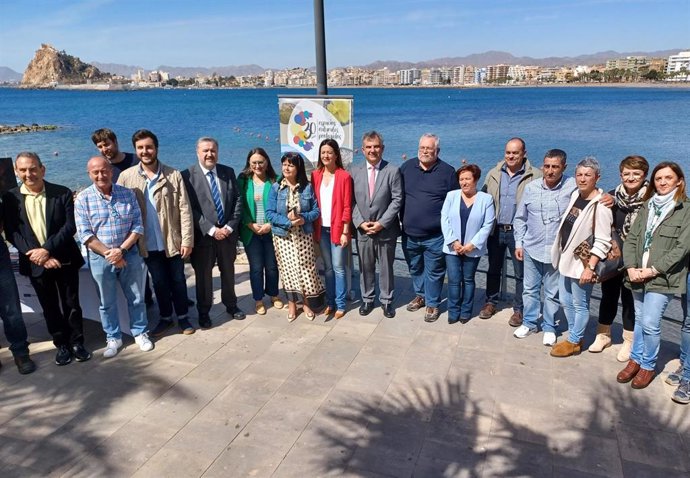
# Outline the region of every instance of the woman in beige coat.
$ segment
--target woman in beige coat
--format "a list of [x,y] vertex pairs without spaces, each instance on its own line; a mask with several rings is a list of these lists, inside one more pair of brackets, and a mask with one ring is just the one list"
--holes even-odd
[[[579,354],[582,348],[582,340],[589,317],[589,301],[596,278],[594,271],[597,263],[605,257],[611,246],[611,235],[612,213],[610,209],[598,204],[603,192],[595,187],[600,177],[600,165],[594,157],[585,157],[576,167],[575,177],[578,190],[573,193],[566,213],[561,222],[558,234],[552,248],[552,264],[560,272],[559,299],[568,323],[569,335],[567,340],[557,344],[552,348],[551,355],[555,357],[566,357]],[[592,235],[590,254],[585,261],[574,254],[581,243],[590,239]]]

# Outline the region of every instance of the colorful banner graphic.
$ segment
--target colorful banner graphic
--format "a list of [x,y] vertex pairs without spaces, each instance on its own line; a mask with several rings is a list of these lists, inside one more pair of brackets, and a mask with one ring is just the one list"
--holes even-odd
[[303,155],[313,167],[318,161],[318,149],[321,141],[328,138],[333,139],[339,143],[345,168],[353,161],[353,97],[347,96],[328,97],[330,96],[301,97],[279,96],[279,107],[281,150],[281,154],[288,152],[297,152]]

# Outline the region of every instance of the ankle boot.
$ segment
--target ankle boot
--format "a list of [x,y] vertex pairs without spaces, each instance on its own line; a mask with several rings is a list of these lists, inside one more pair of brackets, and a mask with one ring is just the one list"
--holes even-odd
[[593,353],[599,353],[611,345],[610,325],[605,325],[599,324],[597,328],[597,334],[594,342],[590,346],[588,350]]
[[623,343],[617,355],[617,360],[620,362],[625,362],[629,360],[633,342],[633,331],[623,330],[622,337],[623,339]]

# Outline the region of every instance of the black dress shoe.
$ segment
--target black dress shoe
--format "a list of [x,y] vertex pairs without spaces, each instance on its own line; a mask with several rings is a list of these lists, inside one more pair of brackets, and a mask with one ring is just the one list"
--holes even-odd
[[387,318],[394,318],[396,314],[395,310],[391,302],[386,304],[382,304],[383,315]]
[[230,307],[226,308],[226,312],[234,318],[232,319],[239,320],[243,320],[246,318],[246,314],[240,309],[236,306],[232,307]]
[[461,324],[466,324],[471,319],[467,318],[457,318],[453,319],[449,318],[448,320],[448,324],[452,325],[459,322]]
[[370,314],[373,311],[374,307],[374,303],[372,302],[363,302],[359,309],[359,314],[362,316],[366,316]]
[[206,330],[206,329],[210,329],[212,326],[212,322],[208,314],[203,314],[199,316],[198,320],[200,328]]
[[80,362],[84,362],[89,360],[93,355],[85,348],[83,344],[76,344],[72,346],[72,354],[76,360],[76,361]]
[[36,370],[36,366],[35,364],[28,354],[27,355],[15,356],[14,359],[16,365],[19,373],[23,375],[30,374]]
[[57,352],[55,360],[56,365],[61,366],[67,365],[72,362],[72,355],[71,351],[67,345],[59,345],[57,348]]

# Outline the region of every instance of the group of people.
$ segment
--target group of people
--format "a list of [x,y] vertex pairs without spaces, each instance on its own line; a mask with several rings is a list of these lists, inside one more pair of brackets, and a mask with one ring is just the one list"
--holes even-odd
[[[462,164],[457,170],[439,158],[440,142],[435,134],[421,136],[417,156],[398,167],[384,160],[384,138],[374,130],[362,137],[363,161],[345,170],[338,142],[327,138],[318,147],[318,161],[309,178],[303,155],[292,152],[281,155],[279,176],[264,148],[251,149],[240,175],[218,162],[218,142],[205,136],[197,141],[197,162],[181,173],[158,160],[158,138],[149,130],[139,130],[131,137],[136,156],[121,152],[114,132],[101,128],[91,137],[101,154],[90,159],[86,168],[93,184],[73,198],[70,190],[44,181],[45,168],[35,153],[19,153],[14,166],[22,185],[3,196],[2,215],[6,238],[20,251],[20,272],[30,277],[57,349],[56,364],[87,360],[92,356],[83,346],[82,315],[78,300],[78,270],[84,262],[73,235],[88,249],[87,260],[98,291],[102,324],[108,340],[103,357],[114,357],[122,345],[115,282],[120,284],[128,303],[130,330],[141,350],[152,350],[143,291],[149,270],[161,317],[150,336],[158,337],[174,326],[173,315],[182,334],[196,332],[189,319],[184,262],[188,257],[194,270],[199,328],[211,328],[212,268],[219,266],[222,303],[233,320],[246,317],[236,304],[234,264],[238,238],[243,244],[249,262],[251,288],[257,314],[266,315],[265,295],[276,310],[286,307],[279,294],[279,280],[287,298],[287,321],[295,321],[301,311],[311,321],[320,313],[340,320],[346,315],[351,242],[356,242],[361,292],[360,316],[369,315],[375,309],[376,283],[383,316],[395,317],[395,249],[400,236],[415,295],[405,308],[412,312],[423,310],[426,323],[438,320],[446,276],[448,324],[467,323],[474,315],[475,277],[480,257],[489,255],[485,302],[477,316],[489,320],[498,310],[506,251],[511,255],[516,288],[509,324],[516,328],[514,336],[521,340],[541,330],[553,357],[568,357],[581,353],[593,286],[601,281],[602,296],[597,334],[588,351],[600,352],[611,345],[611,325],[622,302],[623,344],[616,358],[627,364],[616,380],[643,389],[653,380],[660,341],[660,321],[672,296],[686,293],[690,252],[690,209],[683,170],[674,162],[658,163],[646,181],[650,166],[642,156],[627,156],[620,164],[621,184],[607,193],[596,187],[602,171],[596,159],[588,156],[576,165],[574,178],[565,175],[567,154],[558,148],[547,151],[540,168],[530,164],[524,140],[514,137],[506,143],[504,159],[489,171],[480,189],[481,169],[475,164]],[[1,310],[6,333],[20,373],[33,372],[17,297],[3,294]],[[672,399],[690,404],[690,319],[686,311],[682,330],[681,367],[665,379],[677,387]],[[562,309],[568,324],[568,339],[557,342],[558,312]],[[610,264],[622,255],[622,264],[604,278],[596,273],[607,260]],[[9,262],[7,247],[1,242],[0,261]],[[4,289],[12,274],[0,276]],[[323,280],[315,263],[322,258]]]

